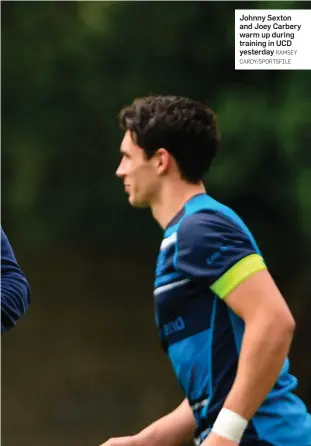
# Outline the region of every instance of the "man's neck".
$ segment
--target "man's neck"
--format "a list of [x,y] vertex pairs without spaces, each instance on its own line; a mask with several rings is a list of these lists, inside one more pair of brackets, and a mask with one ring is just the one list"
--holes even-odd
[[152,215],[162,228],[165,229],[170,222],[193,196],[206,192],[203,182],[196,184],[186,183],[184,180],[177,183],[171,183],[163,187],[163,188],[159,196],[151,206]]

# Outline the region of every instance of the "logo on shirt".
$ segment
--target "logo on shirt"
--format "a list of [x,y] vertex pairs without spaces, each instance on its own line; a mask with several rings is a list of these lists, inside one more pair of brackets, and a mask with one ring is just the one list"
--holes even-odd
[[234,246],[231,245],[224,245],[220,247],[219,251],[218,251],[214,253],[209,257],[208,257],[206,261],[208,265],[212,265],[221,255],[222,253],[227,251]]
[[163,328],[165,337],[166,336],[168,336],[174,333],[181,331],[185,329],[185,324],[183,318],[180,316],[176,318],[176,319],[165,324]]

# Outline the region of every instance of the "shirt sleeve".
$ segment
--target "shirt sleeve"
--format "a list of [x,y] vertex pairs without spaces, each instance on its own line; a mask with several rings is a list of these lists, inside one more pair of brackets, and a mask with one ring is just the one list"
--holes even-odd
[[185,218],[179,229],[177,239],[177,251],[175,261],[175,266],[178,271],[204,288],[209,287],[219,298],[224,298],[240,283],[256,272],[266,268],[263,258],[257,251],[249,235],[241,229],[238,225],[222,214],[210,212],[200,212]]
[[1,229],[1,333],[4,333],[14,326],[19,319],[24,315],[28,307],[30,300],[30,290],[29,285],[25,276],[18,264],[9,241],[2,228]]

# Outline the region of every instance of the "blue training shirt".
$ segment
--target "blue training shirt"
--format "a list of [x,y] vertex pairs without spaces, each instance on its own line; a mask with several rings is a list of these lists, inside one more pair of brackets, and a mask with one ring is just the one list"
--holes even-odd
[[4,333],[14,326],[19,319],[23,316],[27,309],[30,301],[30,288],[25,276],[18,264],[8,239],[1,226],[1,333]]
[[[180,385],[193,411],[197,426],[195,434],[195,444],[199,445],[207,436],[233,384],[236,374],[244,328],[244,322],[226,305],[224,298],[240,283],[255,272],[266,269],[262,255],[250,231],[234,211],[205,194],[199,194],[188,201],[182,210],[166,228],[157,261],[154,291],[156,315],[156,320],[163,348],[168,355]],[[311,417],[301,400],[291,392],[297,387],[297,379],[289,373],[289,361],[286,359],[277,382],[250,422],[241,442],[242,446],[270,445],[277,446],[311,446]]]

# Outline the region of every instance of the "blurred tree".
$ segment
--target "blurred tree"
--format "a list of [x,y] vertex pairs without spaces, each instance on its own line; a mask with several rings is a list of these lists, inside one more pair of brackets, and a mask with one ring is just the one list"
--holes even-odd
[[[111,223],[118,225],[126,243],[129,232],[135,238],[137,216],[128,206],[119,183],[113,175],[119,159],[118,149],[121,136],[117,126],[116,115],[119,109],[135,97],[152,93],[173,93],[192,96],[208,103],[218,114],[223,135],[223,150],[208,178],[208,191],[237,208],[265,238],[265,245],[282,243],[287,234],[297,234],[293,243],[304,244],[306,237],[311,238],[307,227],[311,216],[309,192],[311,184],[310,166],[306,164],[310,135],[311,103],[307,94],[310,90],[310,78],[307,71],[234,71],[234,9],[261,6],[272,8],[277,4],[262,2],[224,3],[188,2],[147,2],[4,2],[2,6],[2,78],[3,166],[4,192],[3,199],[4,219],[17,229],[22,222],[25,241],[41,243],[63,239],[108,240]],[[147,232],[140,238],[159,236],[146,213],[141,217]],[[276,7],[305,7],[305,2],[278,2]],[[127,231],[122,230],[124,218],[127,218]],[[284,223],[279,227],[280,215]]]

